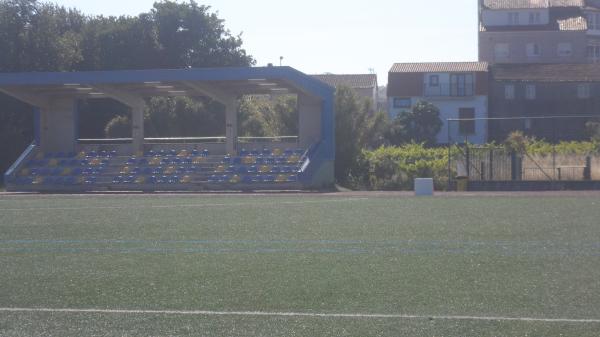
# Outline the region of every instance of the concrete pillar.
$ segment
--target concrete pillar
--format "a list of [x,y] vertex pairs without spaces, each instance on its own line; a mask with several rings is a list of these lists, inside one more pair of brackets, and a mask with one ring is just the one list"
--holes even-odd
[[298,98],[299,126],[299,145],[303,148],[307,148],[321,140],[321,122],[322,106],[320,100],[315,99],[306,95],[300,94],[299,93]]
[[73,99],[63,99],[54,101],[46,107],[40,108],[40,124],[39,133],[40,145],[43,152],[74,152],[76,147],[77,135],[76,101]]
[[226,153],[233,155],[237,155],[238,129],[238,104],[237,100],[231,100],[225,103],[226,113]]
[[133,152],[143,151],[144,147],[144,106],[131,106],[132,130],[132,140]]

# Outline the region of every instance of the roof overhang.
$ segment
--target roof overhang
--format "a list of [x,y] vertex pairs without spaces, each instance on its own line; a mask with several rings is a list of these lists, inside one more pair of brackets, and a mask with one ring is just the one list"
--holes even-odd
[[208,97],[223,102],[245,95],[294,94],[302,93],[318,98],[325,99],[333,95],[333,88],[290,67],[247,67],[237,68],[170,69],[75,72],[21,73],[0,73],[0,91],[33,105],[40,106],[57,99],[85,99],[112,98],[129,105],[143,105],[144,98],[160,96],[172,97],[183,96],[195,97],[200,96]]

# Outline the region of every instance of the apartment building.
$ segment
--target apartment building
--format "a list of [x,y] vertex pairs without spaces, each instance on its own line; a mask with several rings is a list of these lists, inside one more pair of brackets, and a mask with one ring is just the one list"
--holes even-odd
[[[472,143],[485,143],[487,139],[487,120],[474,120],[475,118],[488,118],[488,64],[484,62],[444,62],[440,63],[395,63],[388,74],[388,110],[391,120],[399,114],[410,109],[419,101],[426,101],[435,105],[440,111],[440,117],[444,124],[437,137],[437,143],[442,144],[450,142],[461,142],[467,140]],[[472,119],[467,121],[448,124],[448,119]]]
[[594,119],[578,118],[556,120],[536,117],[561,116],[559,117],[599,115],[600,109],[600,65],[592,64],[547,64],[531,65],[505,64],[492,67],[492,80],[490,86],[489,115],[494,118],[519,117],[519,119],[501,119],[491,120],[489,126],[490,140],[503,141],[510,132],[516,130],[522,130],[526,133],[539,139],[553,140],[557,139],[566,140],[577,140],[588,139],[584,129],[587,121]]
[[594,0],[479,0],[479,60],[494,64],[509,64],[513,63],[526,64],[565,63],[595,63],[600,62],[600,1]]

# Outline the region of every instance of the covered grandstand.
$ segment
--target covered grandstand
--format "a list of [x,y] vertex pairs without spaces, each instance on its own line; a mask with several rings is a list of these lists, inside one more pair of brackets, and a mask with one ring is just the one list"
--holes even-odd
[[[0,74],[0,91],[32,106],[34,110],[34,142],[4,175],[8,191],[71,192],[100,191],[173,191],[317,189],[333,185],[335,148],[334,125],[334,89],[321,82],[290,67],[253,67],[249,68],[229,68],[42,73],[12,73]],[[158,96],[200,96],[209,97],[225,105],[226,136],[210,140],[188,139],[147,139],[144,133],[144,112],[148,98]],[[298,98],[298,137],[261,139],[238,137],[238,100],[245,95],[269,95],[279,93],[295,94]],[[131,109],[132,138],[110,141],[80,139],[78,133],[78,101],[108,97],[124,104]]]

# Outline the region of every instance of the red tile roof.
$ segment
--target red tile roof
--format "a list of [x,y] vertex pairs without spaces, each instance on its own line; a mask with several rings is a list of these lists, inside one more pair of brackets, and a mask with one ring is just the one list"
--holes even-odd
[[488,72],[488,62],[431,62],[429,63],[397,63],[392,66],[390,73],[424,73],[447,72]]
[[377,87],[377,75],[373,74],[343,74],[339,75],[335,74],[323,74],[319,75],[310,75],[315,78],[316,78],[329,85],[335,87],[342,86],[347,86],[354,89],[371,88]]
[[580,7],[580,8],[585,6],[585,0],[484,0],[484,7],[495,10],[514,9],[527,9],[550,8],[573,7]]

